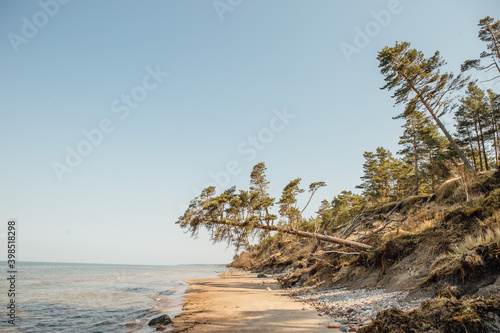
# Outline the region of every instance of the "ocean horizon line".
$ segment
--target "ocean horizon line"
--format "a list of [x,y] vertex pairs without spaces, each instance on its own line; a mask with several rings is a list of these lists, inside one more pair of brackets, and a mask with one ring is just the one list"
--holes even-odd
[[[18,264],[59,264],[82,265],[91,265],[114,266],[143,266],[148,267],[146,266],[155,267],[173,267],[196,266],[225,266],[229,263],[212,263],[206,264],[202,263],[194,264],[189,263],[183,264],[144,264],[122,263],[102,263],[80,262],[67,262],[47,261],[19,260],[15,262]],[[3,260],[1,261],[3,264],[7,264],[7,260]]]

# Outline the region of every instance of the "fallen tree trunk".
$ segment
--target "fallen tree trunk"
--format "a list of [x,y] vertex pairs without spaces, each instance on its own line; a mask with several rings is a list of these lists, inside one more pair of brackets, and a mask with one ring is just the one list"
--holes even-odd
[[226,225],[231,227],[252,228],[281,232],[283,233],[305,237],[312,238],[329,243],[334,243],[358,248],[366,250],[373,249],[370,245],[358,242],[322,234],[303,231],[299,230],[282,228],[270,225],[266,225],[258,224],[251,225],[247,223],[241,223],[230,221],[211,221],[210,224],[219,224]]
[[316,262],[315,264],[310,267],[294,271],[292,274],[286,277],[280,278],[277,279],[279,283],[282,288],[289,288],[293,285],[305,274],[310,272],[318,267],[319,267],[320,263]]
[[[362,243],[345,239],[325,235],[321,234],[307,232],[296,230],[292,230],[288,233],[305,237],[314,238],[318,239],[319,240],[331,243],[335,243],[343,245],[346,245],[363,249],[368,250],[372,248],[372,246]],[[282,231],[285,232],[287,231]]]

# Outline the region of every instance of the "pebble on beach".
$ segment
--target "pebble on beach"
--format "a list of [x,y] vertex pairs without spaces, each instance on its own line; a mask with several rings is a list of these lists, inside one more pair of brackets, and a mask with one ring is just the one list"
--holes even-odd
[[308,304],[313,309],[318,311],[320,316],[325,315],[335,320],[329,324],[327,328],[338,328],[344,332],[357,332],[359,328],[370,324],[378,312],[394,307],[406,311],[410,311],[418,307],[425,299],[407,300],[408,292],[387,292],[381,289],[369,289],[349,290],[345,288],[320,291],[302,291],[299,289],[289,291],[290,295],[298,302]]
[[329,324],[328,327],[329,328],[340,328],[342,325],[340,323],[336,322],[333,322]]

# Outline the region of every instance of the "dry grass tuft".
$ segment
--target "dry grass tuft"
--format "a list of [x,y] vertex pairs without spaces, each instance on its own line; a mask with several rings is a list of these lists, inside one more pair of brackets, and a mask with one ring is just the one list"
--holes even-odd
[[454,253],[459,254],[463,254],[480,245],[495,244],[500,246],[500,224],[496,224],[483,231],[481,230],[475,235],[470,235],[466,236],[462,242],[454,246]]
[[385,243],[396,238],[402,236],[411,235],[414,233],[407,231],[399,229],[388,232],[382,236],[381,241],[382,239],[382,243]]
[[467,203],[480,201],[484,198],[484,194],[491,188],[492,184],[495,180],[495,171],[484,171],[474,175],[464,170],[462,166],[452,164],[452,172],[459,177],[450,179],[443,183],[436,191],[436,202],[441,203],[446,203],[451,204],[461,202],[467,202]]
[[437,189],[436,194],[436,201],[439,202],[443,202],[447,199],[453,196],[454,193],[456,189],[460,187],[460,179],[458,176],[457,178],[453,178],[446,181]]
[[444,253],[438,257],[432,264],[429,271],[429,276],[443,275],[443,271],[444,272],[451,270],[458,265],[461,255],[453,253]]
[[428,210],[421,210],[416,213],[416,215],[409,215],[404,224],[401,228],[402,231],[406,231],[415,234],[420,233],[427,230],[435,227],[444,217],[446,213],[446,210],[443,206],[438,209]]

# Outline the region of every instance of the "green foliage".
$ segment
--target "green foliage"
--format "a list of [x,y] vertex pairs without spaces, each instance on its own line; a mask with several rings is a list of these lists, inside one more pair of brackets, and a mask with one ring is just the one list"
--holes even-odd
[[312,222],[314,224],[315,230],[321,230],[322,233],[333,231],[347,223],[355,216],[361,212],[366,200],[362,195],[352,193],[351,191],[342,191],[339,195],[335,196],[331,202],[327,200],[323,200],[317,212],[317,217],[308,221],[310,227]]
[[267,180],[265,172],[267,169],[264,162],[260,162],[254,166],[250,176],[250,195],[254,201],[255,205],[254,206],[255,210],[251,212],[259,215],[259,218],[263,216],[269,226],[270,221],[275,220],[276,216],[269,213],[269,210],[274,204],[275,199],[270,197],[267,191],[269,183]]
[[350,191],[343,191],[332,200],[332,211],[335,218],[336,225],[340,225],[348,222],[356,215],[360,212],[364,204],[365,199],[362,195],[354,194]]
[[437,50],[432,57],[426,58],[422,52],[410,48],[410,42],[401,42],[392,47],[386,47],[378,53],[379,67],[386,83],[381,89],[394,90],[393,98],[395,98],[397,104],[404,103],[417,110],[423,108],[427,110],[448,140],[458,156],[468,168],[472,167],[464,154],[451,135],[440,120],[439,117],[452,107],[450,93],[461,89],[469,78],[463,78],[462,74],[455,76],[450,73],[440,73],[440,69],[445,63]]
[[500,116],[500,112],[498,104],[499,96],[491,91],[487,94],[482,90],[472,81],[468,86],[466,93],[466,97],[461,99],[459,108],[455,113],[456,125],[458,142],[471,159],[476,170],[488,170],[499,163]]
[[406,42],[396,43],[394,47],[386,47],[379,53],[377,58],[380,62],[379,67],[386,83],[381,89],[395,90],[393,97],[396,101],[396,104],[409,102],[414,103],[416,110],[423,106],[436,115],[439,115],[439,111],[447,107],[447,103],[444,99],[450,92],[462,88],[465,83],[465,79],[461,75],[455,76],[450,73],[440,74],[440,68],[446,63],[440,56],[439,51],[436,51],[433,56],[426,58],[422,52],[410,48],[410,43]]
[[365,152],[363,155],[365,159],[363,166],[364,175],[361,178],[364,182],[356,187],[363,190],[363,195],[368,199],[375,202],[385,202],[402,197],[408,186],[405,185],[410,173],[410,169],[401,161],[393,157],[392,153],[380,146],[375,152]]
[[[398,158],[385,148],[379,147],[373,152],[364,152],[362,183],[356,187],[362,190],[361,195],[348,191],[342,191],[330,201],[323,200],[314,217],[304,218],[303,213],[318,190],[327,185],[323,182],[315,182],[309,185],[309,198],[302,210],[297,206],[299,196],[306,191],[300,186],[301,177],[290,181],[283,189],[279,199],[270,197],[265,162],[257,163],[251,172],[249,190],[238,190],[233,187],[217,195],[214,187],[205,188],[198,197],[194,198],[189,207],[177,222],[195,237],[202,226],[208,229],[212,240],[263,251],[276,251],[285,242],[290,240],[284,234],[299,230],[312,233],[327,234],[338,232],[368,207],[386,205],[389,210],[393,206],[386,203],[400,201],[418,184],[420,190],[403,202],[402,211],[409,209],[416,203],[429,198],[435,193],[436,203],[456,202],[463,191],[464,176],[446,181],[454,172],[452,164],[465,170],[489,170],[500,164],[500,95],[490,90],[486,92],[480,89],[475,82],[468,82],[466,94],[457,104],[453,102],[455,93],[464,87],[470,78],[441,72],[445,62],[438,51],[426,58],[422,52],[412,48],[408,42],[398,42],[393,47],[386,46],[378,54],[379,67],[385,82],[383,89],[393,92],[394,104],[404,104],[404,111],[394,118],[404,120],[399,144]],[[462,70],[473,68],[480,70],[496,69],[500,72],[500,51],[498,42],[500,35],[500,21],[487,17],[479,21],[479,39],[486,43],[487,50],[481,54],[481,59],[488,59],[491,63],[483,65],[480,60],[469,60],[462,66]],[[469,219],[490,215],[500,202],[498,190],[488,188],[488,196],[481,202],[482,206],[469,207],[464,216]],[[387,262],[397,259],[413,248],[421,239],[399,237],[391,242],[397,253],[388,254],[388,249],[383,250],[385,257],[376,259]],[[456,132],[452,137],[439,118],[450,110],[455,110]],[[472,182],[466,196],[483,193]],[[254,236],[261,241],[255,245],[249,245]],[[479,183],[479,177],[473,177],[475,183]]]
[[422,111],[415,109],[415,103],[409,103],[404,112],[394,119],[404,119],[403,130],[403,134],[400,138],[399,144],[403,147],[397,154],[402,155],[402,159],[411,170],[408,175],[407,184],[404,185],[406,191],[410,191],[413,186],[420,184],[419,189],[415,194],[422,193],[429,194],[434,192],[439,185],[450,175],[444,163],[446,156],[448,146],[446,140],[438,132],[438,127],[429,120]]
[[304,192],[304,190],[299,188],[300,180],[302,179],[298,178],[293,180],[287,185],[285,187],[282,192],[282,195],[278,203],[280,204],[279,213],[283,216],[287,216],[289,225],[297,227],[299,221],[301,217],[301,211],[297,209],[296,205],[297,201],[297,195]]
[[[467,93],[467,98],[461,100],[460,110],[456,113],[457,125],[457,134],[463,147],[467,150],[468,154],[473,160],[476,170],[488,170],[490,166],[488,159],[495,159],[495,164],[500,165],[500,99],[499,95],[490,90],[487,95],[473,83],[470,83]],[[462,71],[473,69],[490,73],[495,72],[500,73],[500,21],[496,20],[488,16],[478,22],[479,30],[478,37],[481,41],[485,42],[487,50],[482,52],[479,59],[467,60],[462,65]],[[500,78],[500,74],[487,79],[487,81],[498,81]],[[492,156],[487,153],[490,149],[494,150]]]
[[[251,240],[256,236],[261,241],[269,238],[269,233],[274,231],[285,232],[296,229],[302,219],[301,212],[296,206],[297,200],[297,195],[305,191],[299,188],[300,178],[291,181],[284,189],[279,204],[280,219],[270,211],[274,205],[275,199],[268,194],[267,190],[269,183],[265,175],[266,168],[264,163],[258,163],[254,167],[250,177],[250,191],[242,190],[237,192],[235,186],[217,195],[213,186],[205,188],[200,195],[192,200],[186,212],[180,217],[176,223],[196,237],[203,226],[209,231],[212,241],[217,242],[226,242],[230,245],[234,245],[238,249],[242,247],[249,247]],[[319,187],[327,186],[324,182],[311,183],[310,189],[313,195]]]
[[[480,20],[478,25],[480,29],[477,37],[482,41],[486,43],[487,50],[482,52],[480,55],[480,59],[466,60],[461,68],[463,72],[470,69],[474,69],[482,71],[497,70],[500,74],[500,21],[496,21],[488,16]],[[499,80],[500,75],[496,75],[489,80]],[[481,59],[486,59],[486,64],[481,64]]]

